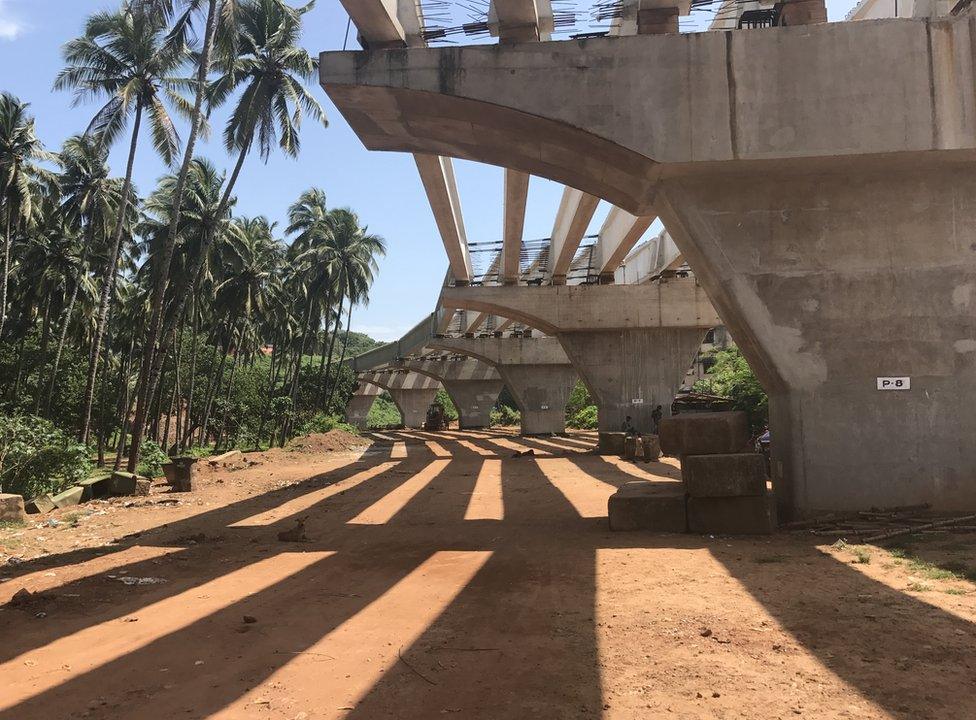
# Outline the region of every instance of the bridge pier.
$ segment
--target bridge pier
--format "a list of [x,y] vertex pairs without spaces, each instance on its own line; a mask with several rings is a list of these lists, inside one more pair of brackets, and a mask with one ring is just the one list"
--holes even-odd
[[389,390],[391,397],[400,412],[404,428],[411,429],[421,429],[424,425],[429,407],[435,400],[437,393],[437,388],[417,389],[408,389],[400,388]]
[[376,398],[376,395],[362,395],[354,394],[350,399],[347,405],[345,413],[346,422],[362,431],[367,430],[367,418]]
[[440,358],[418,360],[400,359],[395,366],[440,382],[454,403],[459,415],[459,428],[464,429],[478,429],[490,426],[490,413],[504,384],[496,370],[487,364],[475,359],[451,359]]
[[496,369],[518,405],[521,416],[521,435],[559,434],[565,432],[565,408],[577,380],[577,373],[557,339],[548,337],[540,338],[508,338],[442,338],[429,341],[429,347],[458,353],[473,357],[491,365]]

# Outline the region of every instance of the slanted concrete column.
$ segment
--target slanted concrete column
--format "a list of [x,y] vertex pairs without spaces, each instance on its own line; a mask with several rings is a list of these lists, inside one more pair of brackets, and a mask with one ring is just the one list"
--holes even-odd
[[[972,165],[916,159],[912,162],[863,160],[831,174],[800,166],[706,179],[666,181],[659,196],[662,217],[702,281],[712,290],[711,297],[770,396],[772,471],[779,501],[810,515],[822,511],[931,503],[936,509],[976,509],[976,223],[976,174]],[[910,390],[879,390],[879,377],[910,377]]]
[[397,362],[398,367],[438,381],[442,384],[454,403],[459,413],[459,425],[461,429],[472,429],[488,427],[490,423],[490,413],[504,384],[498,372],[490,365],[475,359],[441,357],[433,359],[405,359]]
[[367,430],[367,417],[375,401],[376,395],[352,395],[347,405],[345,414],[346,422],[361,430]]
[[643,328],[641,329],[595,330],[560,333],[556,335],[599,407],[599,429],[603,432],[619,431],[626,417],[631,415],[633,424],[641,433],[650,433],[653,429],[652,414],[657,405],[661,405],[664,417],[671,415],[671,404],[703,340],[706,330],[698,328]]
[[345,415],[346,421],[361,430],[367,430],[367,418],[375,399],[383,391],[379,386],[361,381],[348,402]]
[[470,356],[491,365],[496,369],[518,405],[521,413],[521,431],[522,435],[543,434],[557,434],[565,431],[565,407],[576,382],[577,374],[557,339],[550,337],[510,338],[440,338],[431,340],[428,346],[434,349],[444,350]]
[[388,391],[401,414],[403,426],[409,429],[421,429],[426,421],[427,412],[436,397],[437,389],[416,389],[392,388]]
[[449,380],[445,378],[442,382],[446,391],[454,403],[459,415],[459,429],[475,429],[486,428],[490,426],[490,414],[504,385],[501,380]]
[[541,365],[524,364],[520,365],[499,365],[498,369],[517,404],[521,414],[521,435],[560,434],[565,432],[565,408],[577,380],[577,373],[572,364],[556,365]]

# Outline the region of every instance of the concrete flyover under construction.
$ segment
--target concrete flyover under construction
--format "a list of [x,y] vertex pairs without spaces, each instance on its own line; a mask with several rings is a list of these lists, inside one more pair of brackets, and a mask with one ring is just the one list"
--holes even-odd
[[[470,159],[556,180],[638,217],[659,215],[770,396],[773,482],[782,507],[802,513],[924,503],[949,510],[976,508],[976,179],[976,30],[971,17],[887,20],[740,30],[729,33],[667,34],[444,48],[376,49],[322,54],[321,83],[367,147]],[[580,293],[575,309],[549,323],[582,376],[595,345],[580,341],[575,351],[564,338],[576,312],[600,323],[574,331],[653,327],[617,318],[649,309],[644,299],[594,312]],[[502,288],[456,287],[450,291],[453,304],[529,313],[520,292],[556,292],[553,288],[522,288],[503,299]],[[638,347],[623,341],[621,353]]]

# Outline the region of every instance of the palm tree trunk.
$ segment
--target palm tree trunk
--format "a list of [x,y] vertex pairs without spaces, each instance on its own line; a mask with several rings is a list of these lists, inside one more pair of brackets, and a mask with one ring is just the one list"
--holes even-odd
[[[276,356],[278,352],[277,342],[272,347],[272,353],[269,367],[267,397],[268,401],[263,403],[259,425],[256,435],[256,450],[260,449],[267,417],[267,413],[270,403],[270,399],[274,397],[274,391],[276,376]],[[271,337],[274,343],[275,338]]]
[[204,43],[197,70],[195,101],[191,121],[191,129],[174,192],[169,230],[155,269],[151,305],[151,312],[140,369],[140,387],[133,424],[131,457],[138,457],[144,431],[148,401],[152,396],[154,384],[151,380],[153,362],[157,353],[161,352],[157,345],[162,327],[165,299],[181,216],[184,192],[188,174],[194,155],[195,147],[201,124],[203,103],[210,67],[210,58],[215,34],[218,0],[209,0],[208,14],[205,29]]
[[134,352],[134,336],[131,342],[125,362],[120,364],[119,390],[118,390],[119,404],[117,408],[117,415],[120,419],[120,428],[113,470],[118,471],[120,467],[125,447],[125,442],[128,425],[128,417],[130,406],[130,402],[128,378]]
[[206,445],[207,429],[214,399],[218,392],[222,383],[223,376],[226,363],[226,358],[231,346],[233,328],[236,324],[237,319],[236,316],[229,325],[228,339],[224,345],[218,371],[215,380],[208,392],[205,404],[200,437],[201,445]]
[[37,386],[35,393],[33,414],[37,415],[40,409],[42,392],[43,378],[43,369],[46,363],[47,352],[50,336],[50,297],[48,297],[45,303],[45,308],[43,318],[41,339],[38,360],[37,358],[38,376]]
[[10,260],[10,255],[12,240],[12,208],[9,203],[6,209],[6,217],[4,243],[2,280],[0,280],[0,337],[2,337],[6,318],[8,283]]
[[[208,254],[216,233],[211,232],[204,237],[198,255],[194,260],[186,276],[186,285],[177,292],[172,319],[163,335],[163,341],[152,359],[149,376],[149,388],[155,387],[159,380],[162,362],[160,358],[173,341],[178,320],[183,311],[187,297],[190,293],[186,292],[187,287],[195,286],[199,274]],[[218,219],[223,218],[229,205],[233,190],[239,178],[245,160],[253,141],[253,130],[240,153],[215,215]],[[128,466],[130,472],[134,472],[138,456],[130,452]]]
[[330,391],[325,406],[326,413],[331,404],[338,381],[338,375],[345,358],[351,322],[351,316],[353,305],[351,298],[348,310],[346,328],[342,353],[337,367],[336,378],[332,383],[330,387]]
[[238,346],[232,365],[227,388],[225,395],[225,402],[220,426],[217,434],[216,446],[219,447],[221,442],[224,438],[228,416],[229,404],[236,372],[240,358],[240,347]]
[[192,327],[193,339],[191,349],[191,361],[189,371],[189,384],[186,408],[186,420],[183,430],[184,434],[181,434],[178,438],[180,453],[186,449],[187,437],[192,426],[192,406],[196,382],[196,369],[198,353],[198,335],[199,329],[196,322],[195,301],[190,310],[193,318]]
[[[331,375],[332,362],[334,347],[340,326],[341,322],[341,315],[345,299],[344,291],[340,296],[339,306],[337,312],[332,335],[329,346],[328,355],[328,361],[326,371],[326,383]],[[325,391],[321,399],[325,398]],[[325,406],[322,410],[325,411]]]
[[86,386],[82,426],[79,437],[82,444],[86,444],[89,437],[92,407],[94,399],[95,382],[101,345],[107,323],[108,313],[115,282],[123,232],[125,227],[125,219],[129,205],[133,171],[143,110],[142,104],[137,102],[136,111],[122,192],[122,198],[116,223],[112,249],[103,276],[103,283]]
[[82,280],[87,270],[87,260],[94,234],[93,229],[93,223],[89,222],[86,234],[86,244],[79,265],[69,302],[65,310],[54,360],[45,404],[45,415],[49,415],[54,390],[56,383],[60,362],[65,344],[68,331]]

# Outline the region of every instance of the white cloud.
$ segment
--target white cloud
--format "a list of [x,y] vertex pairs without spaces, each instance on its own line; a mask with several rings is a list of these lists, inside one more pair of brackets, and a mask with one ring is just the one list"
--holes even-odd
[[354,322],[354,326],[351,329],[355,332],[364,333],[375,340],[385,342],[390,342],[398,339],[405,333],[406,329],[397,327],[370,325],[361,325],[357,326]]
[[0,40],[14,40],[22,34],[26,27],[24,23],[16,16],[11,8],[11,4],[10,0],[0,0]]

